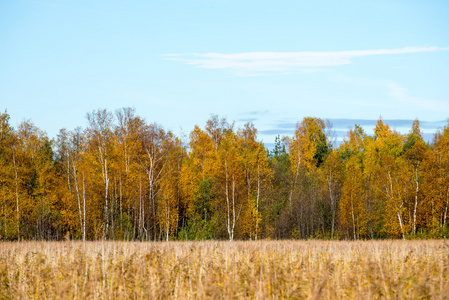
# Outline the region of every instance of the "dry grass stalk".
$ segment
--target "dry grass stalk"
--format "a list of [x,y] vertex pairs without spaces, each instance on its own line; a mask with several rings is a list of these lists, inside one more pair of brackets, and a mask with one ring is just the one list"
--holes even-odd
[[260,299],[297,298],[329,299],[366,298],[407,299],[428,298],[449,299],[449,250],[442,240],[429,241],[367,241],[363,242],[321,241],[197,242],[26,242],[6,242],[0,244],[0,298],[104,299],[117,298],[146,299],[225,298],[229,299],[252,298]]

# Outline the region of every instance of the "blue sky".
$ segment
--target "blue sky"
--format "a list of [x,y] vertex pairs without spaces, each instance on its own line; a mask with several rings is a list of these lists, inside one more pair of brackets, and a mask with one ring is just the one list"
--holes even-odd
[[[355,123],[363,123],[368,132],[380,115],[386,120],[412,120],[416,118],[426,122],[423,131],[429,136],[444,125],[449,113],[449,1],[283,1],[210,0],[168,1],[2,0],[0,4],[0,110],[8,109],[13,127],[25,119],[30,119],[53,138],[62,127],[70,129],[87,126],[86,113],[99,108],[117,109],[125,106],[135,107],[139,115],[179,134],[188,134],[195,124],[203,126],[212,113],[226,117],[240,126],[247,121],[252,121],[260,131],[259,139],[271,144],[276,134],[289,134],[297,121],[307,116],[332,119],[340,135]],[[392,122],[392,127],[407,133],[411,121]]]

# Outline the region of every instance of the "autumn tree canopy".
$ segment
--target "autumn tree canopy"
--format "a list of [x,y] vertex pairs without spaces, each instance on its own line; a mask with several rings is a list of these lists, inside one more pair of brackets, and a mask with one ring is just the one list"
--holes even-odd
[[84,129],[79,127],[71,131],[62,128],[53,140],[30,121],[24,121],[16,129],[10,125],[8,112],[0,113],[0,240],[42,239],[81,239],[168,240],[298,238],[324,238],[335,239],[439,237],[448,235],[449,185],[449,124],[436,133],[431,144],[424,141],[419,121],[415,120],[408,134],[400,134],[379,118],[373,133],[366,132],[356,124],[337,147],[333,146],[330,126],[323,119],[307,117],[297,124],[292,137],[277,137],[274,147],[270,152],[258,138],[258,130],[251,122],[238,129],[225,118],[213,114],[203,127],[196,126],[185,141],[160,125],[148,122],[131,108],[122,108],[113,113],[103,108],[87,113],[88,126]]

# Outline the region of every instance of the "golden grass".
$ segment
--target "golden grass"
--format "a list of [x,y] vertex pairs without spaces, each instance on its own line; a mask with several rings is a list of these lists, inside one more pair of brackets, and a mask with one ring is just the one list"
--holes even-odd
[[291,298],[321,298],[325,299],[358,298],[414,299],[423,298],[449,299],[449,247],[443,240],[427,241],[389,241],[346,242],[342,241],[297,241],[221,242],[215,241],[199,242],[5,242],[0,244],[0,298],[102,299],[123,298],[154,299],[225,298],[229,299],[246,298],[266,299]]

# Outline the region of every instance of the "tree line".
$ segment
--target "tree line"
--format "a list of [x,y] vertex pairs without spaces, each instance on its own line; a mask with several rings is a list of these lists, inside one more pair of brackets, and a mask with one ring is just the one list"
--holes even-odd
[[331,239],[406,238],[442,237],[448,235],[449,177],[449,124],[435,134],[432,143],[425,142],[417,119],[408,134],[400,134],[379,119],[372,134],[367,134],[358,124],[351,129],[338,147],[334,146],[332,128],[321,119],[308,117],[297,123],[293,136],[277,137],[273,151],[269,151],[257,137],[258,131],[251,122],[238,129],[225,119],[212,114],[203,129],[196,125],[185,141],[157,124],[147,122],[131,108],[122,108],[113,113],[102,108],[87,114],[87,129],[61,130],[56,138],[51,139],[30,121],[24,121],[16,129],[10,125],[8,112],[0,113],[0,240],[40,239],[57,240],[66,238],[86,240],[107,239],[131,240],[274,239],[326,238]]

